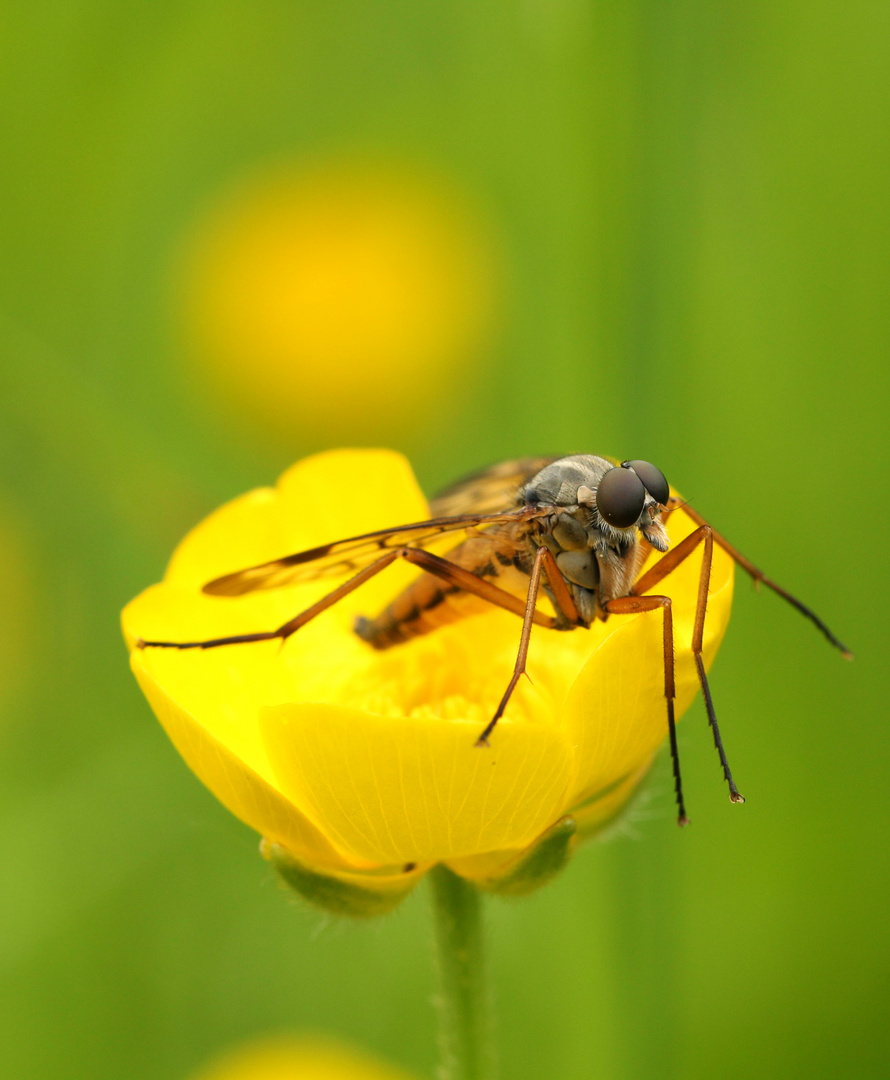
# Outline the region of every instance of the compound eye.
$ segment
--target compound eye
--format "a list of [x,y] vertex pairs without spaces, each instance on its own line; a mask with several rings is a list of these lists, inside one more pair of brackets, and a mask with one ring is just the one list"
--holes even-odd
[[613,468],[605,474],[599,484],[596,494],[596,507],[601,517],[609,524],[616,528],[628,528],[638,521],[644,506],[646,491],[642,482],[635,472],[625,468]]
[[667,505],[670,496],[669,485],[663,473],[656,467],[650,463],[640,460],[633,460],[622,463],[623,467],[633,469],[642,482],[648,492],[656,502],[662,505]]

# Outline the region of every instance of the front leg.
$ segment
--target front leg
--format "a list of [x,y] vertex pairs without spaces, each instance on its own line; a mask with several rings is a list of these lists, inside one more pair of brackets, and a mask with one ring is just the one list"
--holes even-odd
[[493,717],[476,741],[476,747],[489,747],[488,738],[502,716],[520,678],[525,673],[532,626],[537,619],[537,599],[541,582],[542,572],[546,572],[549,583],[555,597],[554,606],[562,622],[554,620],[552,629],[570,629],[580,625],[577,610],[565,580],[559,570],[554,556],[546,546],[542,545],[537,549],[531,571],[519,646],[512,676]]

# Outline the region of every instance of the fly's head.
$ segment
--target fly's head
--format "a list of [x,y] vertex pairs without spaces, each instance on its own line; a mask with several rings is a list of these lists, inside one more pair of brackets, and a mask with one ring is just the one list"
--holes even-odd
[[620,547],[629,543],[628,530],[632,536],[637,529],[650,545],[662,553],[668,550],[669,540],[661,518],[662,508],[666,506],[670,496],[669,486],[662,472],[652,464],[641,460],[629,460],[607,470],[600,476],[596,487],[582,486],[577,491],[578,503],[589,510],[592,516],[592,525]]
[[570,570],[580,555],[561,555],[558,549],[585,547],[595,556],[597,585],[600,603],[629,592],[646,552],[637,539],[640,535],[658,552],[668,551],[669,539],[660,515],[670,496],[668,484],[663,474],[652,464],[639,460],[624,461],[619,467],[605,458],[592,455],[578,455],[559,460],[542,469],[519,493],[526,505],[551,505],[562,509],[547,525],[548,536],[541,538],[557,555],[557,563],[568,579],[591,589],[591,573],[580,578]]
[[635,545],[638,531],[659,552],[666,552],[670,543],[660,515],[670,496],[666,478],[653,464],[639,460],[624,461],[619,467],[605,458],[592,455],[577,455],[562,459],[545,467],[520,491],[520,497],[526,505],[547,504],[562,508],[586,529],[589,547],[606,545],[620,552]]

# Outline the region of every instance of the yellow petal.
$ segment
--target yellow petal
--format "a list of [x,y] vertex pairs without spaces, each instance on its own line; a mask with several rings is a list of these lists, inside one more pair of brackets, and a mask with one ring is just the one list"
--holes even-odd
[[[651,759],[632,774],[572,808],[571,815],[560,820],[564,823],[571,822],[576,829],[568,844],[570,853],[582,841],[595,835],[618,816],[650,768]],[[480,887],[498,889],[499,883],[514,874],[518,865],[529,856],[529,847],[510,851],[489,851],[459,859],[450,859],[447,864],[451,870],[461,876],[478,883]],[[553,830],[561,827],[558,823],[533,842],[533,847],[548,837]]]
[[325,837],[268,779],[268,763],[261,759],[262,749],[247,747],[247,739],[221,738],[210,732],[181,702],[175,681],[172,692],[149,672],[146,659],[164,654],[134,651],[131,658],[132,668],[153,710],[186,763],[213,793],[231,812],[265,836],[282,844],[307,860],[320,866],[342,866],[344,860]]
[[[190,531],[178,546],[165,575],[165,583],[195,588],[220,575],[338,539],[428,517],[428,508],[408,462],[401,454],[387,450],[339,450],[316,454],[298,462],[282,474],[274,488],[259,488],[222,506]],[[236,605],[250,600],[214,597],[207,600],[215,607]],[[272,590],[266,597],[282,590]]]
[[[429,509],[404,456],[388,450],[337,450],[314,455],[295,464],[283,474],[275,488],[259,488],[221,507],[188,533],[174,554],[162,584],[147,590],[125,607],[122,618],[127,641],[131,648],[137,636],[149,640],[193,640],[273,629],[329,591],[336,583],[329,579],[311,584],[259,591],[235,598],[202,595],[199,588],[213,578],[334,540],[398,524],[426,519]],[[401,564],[363,586],[359,605],[370,611],[380,606],[412,576],[411,568]],[[350,607],[340,605],[326,617],[351,628]],[[250,650],[241,650],[248,663]]]
[[475,748],[479,724],[458,719],[385,717],[355,709],[321,705],[289,704],[262,710],[261,725],[265,743],[280,789],[326,830],[338,848],[356,857],[389,865],[401,860],[436,861],[483,851],[526,846],[560,814],[571,769],[569,749],[560,734],[539,726],[503,722],[492,748]]
[[210,1065],[200,1070],[193,1080],[412,1080],[408,1073],[329,1040],[318,1037],[307,1038],[279,1037],[260,1040],[229,1052]]

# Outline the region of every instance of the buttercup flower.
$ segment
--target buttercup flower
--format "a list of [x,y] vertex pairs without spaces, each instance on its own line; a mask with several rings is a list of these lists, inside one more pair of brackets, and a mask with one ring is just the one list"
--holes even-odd
[[412,1080],[411,1076],[402,1070],[330,1040],[317,1037],[276,1037],[261,1040],[230,1051],[199,1072],[192,1080]]
[[[394,452],[341,450],[318,455],[295,464],[272,488],[257,489],[224,506],[193,530],[178,547],[162,583],[150,588],[124,609],[123,623],[134,672],[153,709],[189,766],[229,809],[265,837],[264,851],[299,890],[325,906],[362,913],[390,908],[437,862],[487,888],[521,892],[559,867],[578,836],[593,833],[617,813],[641,779],[668,731],[663,690],[662,619],[657,613],[615,616],[586,630],[563,632],[534,627],[528,669],[486,749],[473,744],[496,708],[514,664],[521,622],[510,613],[494,608],[380,653],[351,632],[357,614],[376,614],[418,571],[400,562],[369,581],[288,639],[199,650],[138,649],[136,640],[198,640],[276,628],[336,585],[331,579],[227,598],[204,595],[200,586],[220,575],[339,538],[426,518],[429,510],[406,461]],[[690,557],[658,587],[673,598],[678,717],[698,690],[691,645],[700,561]],[[706,666],[712,661],[729,619],[733,563],[715,547],[704,647]],[[673,546],[695,527],[683,513],[673,513],[667,524]],[[460,541],[460,533],[445,539],[440,551]]]
[[498,321],[498,264],[484,218],[456,186],[434,172],[401,165],[335,159],[326,163],[281,164],[259,170],[216,201],[189,240],[179,276],[181,320],[187,352],[200,364],[203,384],[217,388],[258,421],[289,438],[295,430],[329,438],[347,432],[363,438],[413,425],[418,412],[447,412],[466,369],[484,362],[485,346]]

